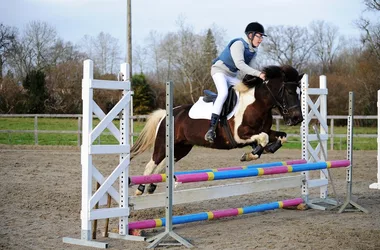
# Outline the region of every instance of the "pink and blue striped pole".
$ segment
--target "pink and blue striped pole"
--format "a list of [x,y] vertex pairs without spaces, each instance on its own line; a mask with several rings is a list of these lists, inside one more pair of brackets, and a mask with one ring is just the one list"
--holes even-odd
[[176,175],[175,178],[176,181],[182,183],[219,180],[226,179],[238,178],[278,174],[294,172],[300,172],[304,171],[325,169],[332,168],[346,167],[350,165],[350,160],[338,160],[336,161],[332,161],[311,163],[281,166],[265,168],[261,168],[242,170],[237,170],[217,172],[198,173],[181,175]]
[[[224,171],[239,170],[243,170],[257,168],[266,168],[278,166],[282,166],[306,163],[307,161],[303,159],[296,159],[298,160],[293,160],[278,162],[265,163],[242,166],[227,167],[214,169],[209,169],[195,170],[189,171],[175,172],[175,175],[190,174],[196,173],[219,172]],[[151,174],[153,175],[139,176],[131,176],[129,179],[129,185],[147,184],[152,183],[156,183],[165,182],[166,180],[166,174]]]
[[265,163],[255,164],[244,166],[225,167],[221,168],[211,169],[205,169],[197,170],[185,171],[175,172],[175,175],[186,174],[196,173],[207,172],[217,172],[224,171],[248,169],[261,167],[262,168],[278,166],[290,165],[306,163],[308,162],[304,159],[298,159],[294,160],[284,161],[279,162],[275,162]]
[[[237,178],[250,177],[264,175],[278,174],[294,172],[299,172],[313,170],[317,170],[331,168],[346,167],[350,165],[350,160],[336,160],[338,161],[333,161],[310,163],[298,164],[282,166],[277,166],[273,167],[269,166],[265,167],[233,170],[214,172],[205,172],[175,175],[175,181],[183,183],[192,182],[207,181]],[[129,179],[129,185],[144,184],[166,182],[166,174],[152,174],[154,175],[140,176],[131,176]]]
[[[269,203],[252,206],[249,206],[240,208],[236,208],[206,212],[199,213],[186,215],[177,216],[173,216],[173,225],[178,224],[182,224],[200,221],[217,219],[227,217],[236,216],[238,215],[259,212],[292,206],[297,206],[303,202],[303,198],[296,198],[287,200]],[[159,219],[146,220],[142,221],[130,222],[128,225],[129,230],[142,229],[161,227],[165,226],[166,220],[164,217]]]

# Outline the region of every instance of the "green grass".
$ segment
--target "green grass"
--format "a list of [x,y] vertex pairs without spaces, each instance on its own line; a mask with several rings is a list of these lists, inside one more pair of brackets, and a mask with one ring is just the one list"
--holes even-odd
[[[38,145],[69,145],[74,146],[78,145],[78,119],[72,118],[38,118],[38,130],[51,131],[72,131],[72,134],[40,133],[38,135]],[[0,118],[0,130],[29,130],[34,131],[34,118]],[[30,133],[0,133],[0,144],[19,145],[34,145],[35,143],[34,132]],[[353,142],[353,150],[377,150],[377,138],[370,138],[354,137]],[[96,144],[118,144],[118,142],[113,135],[107,135],[108,129],[106,129],[95,141]],[[300,138],[288,136],[288,141],[283,148],[290,149],[300,149],[301,145]],[[377,127],[354,127],[354,134],[377,134]],[[346,149],[347,144],[346,137],[342,138],[334,137],[334,149]],[[294,127],[285,126],[280,124],[280,130],[290,134],[299,134],[300,130],[298,126]],[[334,126],[334,134],[346,134],[347,132],[345,126]],[[144,122],[134,122],[134,132],[139,133],[144,126]],[[94,128],[99,122],[99,119],[94,119],[93,124]],[[327,145],[328,149],[331,149],[330,139]],[[119,121],[113,121],[117,128]],[[316,142],[311,144],[316,146]],[[277,128],[274,124],[273,129]],[[311,127],[310,131],[313,131]]]
[[[38,118],[38,130],[49,131],[72,131],[72,134],[42,133],[38,133],[38,145],[68,145],[73,146],[78,145],[78,120],[73,118]],[[14,132],[16,133],[0,133],[0,144],[17,145],[34,145],[35,143],[34,132],[24,133]],[[34,131],[34,118],[0,118],[0,130],[27,130]],[[95,143],[100,144],[118,144],[117,140],[107,129],[96,139]],[[145,124],[142,122],[134,122],[134,132],[139,133]],[[93,128],[99,123],[99,119],[93,119]],[[113,121],[116,127],[120,126],[118,121]]]

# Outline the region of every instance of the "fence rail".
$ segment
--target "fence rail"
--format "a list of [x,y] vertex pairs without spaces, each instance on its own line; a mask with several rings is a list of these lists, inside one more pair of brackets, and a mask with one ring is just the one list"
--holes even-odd
[[[82,122],[82,114],[0,114],[0,118],[34,118],[34,130],[11,130],[13,129],[0,130],[0,133],[6,133],[10,134],[15,133],[34,133],[34,141],[35,145],[38,145],[38,134],[77,134],[77,145],[80,146],[81,144]],[[76,130],[65,131],[61,130],[38,130],[38,118],[77,118],[78,129]],[[327,118],[328,122],[330,119],[330,132],[329,130],[330,146],[332,151],[334,143],[334,138],[344,138],[348,135],[344,134],[334,134],[334,126],[335,120],[343,120],[347,119],[347,116],[341,115],[328,115]],[[145,121],[149,115],[134,115],[130,117],[132,125],[134,121]],[[377,115],[370,115],[368,116],[354,116],[354,120],[377,120]],[[377,134],[354,134],[353,137],[364,138],[377,138]],[[275,121],[276,130],[280,130],[280,124],[282,117],[278,115],[274,115],[273,117]],[[288,134],[288,137],[300,137],[300,134]],[[133,143],[132,137],[140,134],[131,132],[130,134],[131,138],[131,142]],[[108,132],[102,133],[106,135],[112,135]]]

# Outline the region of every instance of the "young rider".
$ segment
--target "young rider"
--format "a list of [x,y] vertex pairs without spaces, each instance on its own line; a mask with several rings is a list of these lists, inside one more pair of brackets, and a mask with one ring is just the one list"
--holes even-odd
[[204,139],[212,144],[216,135],[215,132],[223,105],[227,97],[229,85],[234,85],[242,81],[237,78],[237,72],[240,71],[245,75],[247,74],[259,77],[265,80],[265,74],[256,69],[253,68],[254,60],[257,54],[257,50],[265,35],[264,28],[259,22],[251,22],[246,27],[245,32],[245,36],[231,40],[221,53],[213,62],[211,69],[211,74],[217,90],[218,95],[214,103],[209,129],[205,135]]

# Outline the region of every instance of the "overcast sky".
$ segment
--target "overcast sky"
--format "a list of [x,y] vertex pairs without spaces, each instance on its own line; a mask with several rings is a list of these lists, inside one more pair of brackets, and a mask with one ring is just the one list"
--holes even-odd
[[[143,44],[150,31],[154,30],[164,34],[168,32],[179,30],[176,22],[180,16],[184,16],[187,25],[191,25],[196,33],[206,30],[214,24],[225,30],[225,41],[241,36],[245,27],[249,22],[258,21],[266,27],[270,25],[294,25],[306,27],[314,20],[323,20],[337,26],[341,35],[355,36],[359,33],[353,24],[354,20],[360,17],[365,7],[361,0],[264,0],[260,1],[248,0],[132,0],[132,38],[134,44]],[[27,23],[34,20],[45,21],[55,27],[60,37],[67,41],[78,43],[85,34],[95,36],[102,31],[119,39],[122,48],[126,47],[126,0],[0,0],[1,11],[0,22],[9,26],[16,26],[21,32]]]

